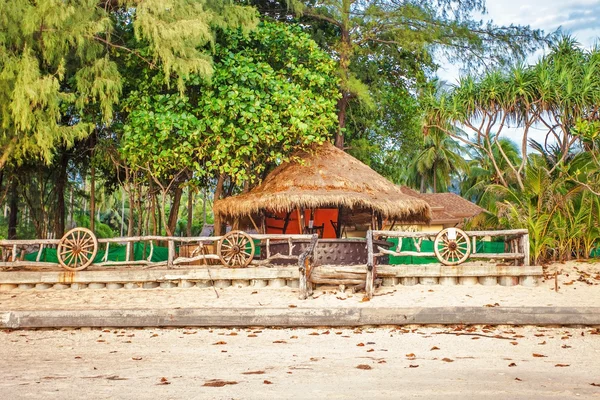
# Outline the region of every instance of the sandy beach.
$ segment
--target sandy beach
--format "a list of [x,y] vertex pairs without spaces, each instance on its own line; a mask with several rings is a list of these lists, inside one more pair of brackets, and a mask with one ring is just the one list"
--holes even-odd
[[590,328],[480,327],[449,327],[439,328],[407,326],[400,328],[312,329],[98,329],[11,331],[0,333],[1,374],[0,391],[5,399],[45,398],[146,399],[336,399],[359,398],[380,399],[403,398],[441,399],[457,398],[518,399],[600,398],[600,376],[598,370],[600,351],[599,330]]

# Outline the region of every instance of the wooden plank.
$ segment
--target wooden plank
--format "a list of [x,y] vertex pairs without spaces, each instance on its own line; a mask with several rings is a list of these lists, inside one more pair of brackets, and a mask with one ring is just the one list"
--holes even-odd
[[[391,231],[373,230],[373,236],[376,237],[382,236],[393,237],[400,237],[398,238],[407,237],[418,238],[431,237],[435,237],[437,234],[437,232],[420,232],[398,231]],[[481,237],[486,236],[496,236],[519,235],[523,235],[528,233],[527,229],[513,229],[511,230],[480,231],[466,231],[465,233],[469,236],[477,236]]]
[[22,245],[34,245],[38,244],[51,245],[55,245],[59,244],[60,240],[58,239],[35,239],[31,240],[0,240],[0,246],[9,247],[15,245],[19,246]]
[[528,229],[512,229],[510,230],[505,230],[483,231],[466,231],[465,233],[470,236],[477,236],[481,237],[486,236],[496,236],[517,235],[521,235],[528,234]]
[[402,238],[409,237],[416,238],[435,237],[437,234],[437,232],[420,232],[398,231],[391,231],[375,230],[372,231],[374,239],[381,236],[394,237]]
[[353,307],[342,308],[320,307],[303,307],[301,302],[297,308],[281,307],[245,307],[227,308],[209,307],[172,309],[151,308],[139,309],[99,309],[25,310],[0,312],[0,328],[5,329],[80,327],[161,327],[170,326],[191,327],[273,326],[284,327],[302,327],[388,325],[437,324],[522,325],[574,325],[591,326],[600,325],[600,307],[495,307],[491,308],[463,306],[455,307]]
[[394,277],[462,277],[511,276],[542,276],[543,272],[542,267],[534,266],[517,266],[511,265],[505,266],[483,265],[475,265],[463,264],[456,266],[444,266],[437,264],[429,265],[379,265],[377,271],[379,276]]
[[[16,267],[20,266],[35,267],[54,267],[59,268],[59,264],[55,263],[47,262],[43,262],[21,261],[8,261],[6,262],[0,262],[0,267]],[[1,279],[1,275],[5,273],[7,273],[2,271],[0,273],[0,281]]]
[[365,281],[366,271],[364,270],[360,273],[325,273],[316,269],[311,276],[311,280],[313,283],[315,279],[358,279],[363,282]]
[[220,267],[177,270],[178,269],[159,270],[85,271],[72,272],[68,271],[13,271],[0,273],[0,283],[7,284],[32,283],[91,283],[95,282],[112,283],[135,282],[154,282],[188,280],[223,280],[280,279],[298,279],[300,271],[294,266],[289,267],[271,268],[266,267],[246,268],[224,268]]
[[343,285],[357,285],[362,284],[366,281],[363,279],[339,279],[315,277],[314,276],[310,278],[311,282],[315,284],[320,284]]
[[472,257],[470,258],[487,259],[520,259],[524,258],[525,255],[521,253],[478,253]]

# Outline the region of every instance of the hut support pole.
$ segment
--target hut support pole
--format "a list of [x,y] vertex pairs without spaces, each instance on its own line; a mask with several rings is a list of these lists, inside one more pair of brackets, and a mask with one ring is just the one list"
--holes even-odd
[[298,211],[299,219],[298,217],[299,225],[299,234],[303,234],[304,233],[305,225],[304,212],[304,208],[299,208]]
[[343,207],[341,206],[339,207],[338,208],[338,216],[337,223],[336,238],[341,238],[342,230],[342,213]]
[[[281,233],[286,234],[292,212],[291,210],[290,212],[286,213],[285,219],[284,221],[283,232]],[[300,233],[302,233],[301,231]]]
[[373,240],[373,231],[369,230],[366,235],[368,256],[367,254],[367,269],[365,287],[366,294],[367,298],[371,299],[374,294],[374,265]]

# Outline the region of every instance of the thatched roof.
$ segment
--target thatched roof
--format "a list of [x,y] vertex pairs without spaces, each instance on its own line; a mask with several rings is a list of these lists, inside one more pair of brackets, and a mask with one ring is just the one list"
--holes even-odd
[[472,218],[484,211],[484,209],[464,198],[458,195],[451,193],[420,193],[402,185],[401,190],[405,194],[420,198],[429,203],[432,211],[431,225],[456,224],[463,222],[466,219]]
[[341,206],[355,210],[374,210],[389,218],[396,218],[411,222],[428,222],[432,213],[426,201],[403,193],[401,189],[352,156],[326,142],[321,146],[315,147],[312,151],[299,153],[302,163],[292,162],[282,164],[270,173],[264,181],[247,193],[214,202],[214,212],[225,217],[241,217],[254,214],[262,210],[269,210],[277,212],[288,212],[301,207],[307,208],[336,207]]

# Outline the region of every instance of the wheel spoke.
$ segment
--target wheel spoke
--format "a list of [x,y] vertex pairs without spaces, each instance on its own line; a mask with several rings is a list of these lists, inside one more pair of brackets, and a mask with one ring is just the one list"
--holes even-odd
[[69,265],[74,257],[72,253],[70,253],[66,256],[64,256],[62,257],[65,263],[65,264]]
[[88,244],[80,247],[81,251],[82,250],[89,248],[93,248],[95,245],[94,243],[90,243]]

